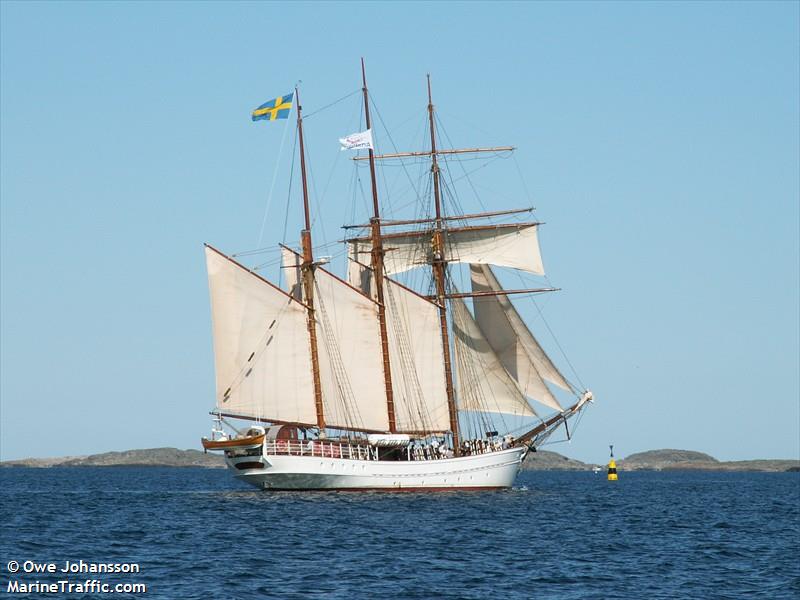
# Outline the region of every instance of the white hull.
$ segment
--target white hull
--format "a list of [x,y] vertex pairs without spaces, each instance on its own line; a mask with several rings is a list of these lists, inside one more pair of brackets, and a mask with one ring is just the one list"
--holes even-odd
[[278,490],[347,490],[426,491],[457,489],[498,489],[512,486],[526,452],[526,448],[513,448],[505,450],[449,459],[399,461],[346,459],[317,456],[275,455],[264,453],[260,456],[228,457],[227,464],[238,478],[261,489]]

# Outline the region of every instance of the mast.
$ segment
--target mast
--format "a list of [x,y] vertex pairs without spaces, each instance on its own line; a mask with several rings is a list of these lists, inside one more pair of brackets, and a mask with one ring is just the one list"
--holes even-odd
[[[371,263],[377,293],[380,334],[389,428],[390,432],[394,433],[397,431],[392,383],[387,326],[386,321],[386,307],[384,299],[384,269],[383,262],[384,252],[382,243],[380,215],[373,148],[368,149],[374,214],[370,221],[372,242]],[[365,64],[362,56],[361,63],[366,126],[368,131],[371,129],[368,94],[365,72]]]
[[307,325],[311,349],[312,377],[314,390],[317,425],[322,434],[325,427],[324,411],[323,407],[317,339],[316,333],[314,299],[314,266],[311,233],[311,229],[304,146],[302,119],[302,110],[297,86],[294,93],[297,100],[297,123],[299,140],[305,226],[301,233],[301,240],[303,255],[302,273],[307,311]]
[[457,408],[455,402],[450,347],[447,323],[446,300],[446,264],[443,235],[443,222],[441,206],[439,179],[439,170],[437,158],[435,133],[434,112],[431,90],[430,76],[428,73],[427,80],[429,122],[430,126],[432,171],[436,217],[433,238],[433,258],[432,267],[435,280],[439,309],[440,325],[442,334],[446,387],[451,431],[453,436],[453,451],[457,457],[460,453],[460,445]]

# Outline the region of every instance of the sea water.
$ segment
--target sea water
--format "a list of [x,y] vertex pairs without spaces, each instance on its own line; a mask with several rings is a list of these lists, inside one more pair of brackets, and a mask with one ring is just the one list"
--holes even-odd
[[[214,599],[242,598],[469,599],[522,598],[606,599],[705,598],[800,598],[800,473],[622,472],[617,483],[591,472],[523,472],[509,491],[432,493],[273,493],[254,490],[232,479],[225,470],[158,468],[9,468],[0,470],[0,596],[15,597]],[[126,593],[102,593],[98,585],[146,585],[146,592]],[[97,572],[99,565],[128,565],[125,571]]]

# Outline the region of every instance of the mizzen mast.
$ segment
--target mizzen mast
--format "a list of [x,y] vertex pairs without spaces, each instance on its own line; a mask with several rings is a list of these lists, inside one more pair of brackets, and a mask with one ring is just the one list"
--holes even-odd
[[302,119],[302,109],[299,97],[299,89],[295,87],[295,96],[297,103],[297,122],[300,152],[301,173],[304,209],[304,221],[305,227],[301,232],[301,239],[303,262],[301,266],[307,311],[307,322],[311,351],[312,377],[313,382],[317,425],[321,433],[325,430],[325,423],[316,328],[316,320],[314,304],[314,264],[311,234],[311,227],[305,158]]
[[[388,335],[386,321],[386,306],[384,296],[384,252],[381,233],[381,226],[374,156],[374,151],[371,146],[368,150],[373,204],[373,216],[370,221],[372,243],[371,262],[378,304],[378,311],[385,387],[389,427],[390,432],[394,433],[397,431],[390,361]],[[369,132],[371,128],[368,92],[365,73],[365,65],[363,57],[361,60],[364,104],[366,127]]]
[[444,224],[442,216],[440,192],[439,171],[436,147],[434,108],[432,101],[430,75],[427,74],[428,106],[431,146],[431,168],[433,179],[434,198],[436,218],[433,234],[433,255],[432,268],[435,281],[442,337],[447,398],[448,402],[450,425],[453,437],[453,451],[457,457],[460,453],[460,448],[458,414],[455,398],[453,382],[452,365],[447,321],[446,298],[446,261],[444,245]]

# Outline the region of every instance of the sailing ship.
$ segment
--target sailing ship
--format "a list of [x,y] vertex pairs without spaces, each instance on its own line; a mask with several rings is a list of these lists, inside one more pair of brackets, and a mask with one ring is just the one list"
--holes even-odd
[[[471,214],[446,214],[443,208],[441,161],[454,154],[509,151],[514,148],[439,149],[429,75],[427,83],[430,147],[422,151],[377,155],[370,140],[367,153],[353,159],[369,161],[373,212],[367,223],[345,227],[357,233],[346,239],[348,274],[340,278],[315,257],[310,220],[302,110],[297,87],[294,92],[305,227],[300,233],[299,252],[281,244],[283,288],[208,244],[205,249],[211,300],[217,387],[212,436],[201,441],[205,450],[222,452],[236,478],[266,490],[434,490],[511,488],[525,457],[563,426],[569,437],[568,421],[580,413],[592,399],[591,391],[579,391],[555,366],[511,302],[510,295],[546,293],[554,288],[503,289],[495,269],[510,269],[544,275],[537,234],[539,222],[495,222],[533,209],[506,210]],[[381,217],[375,164],[406,157],[429,160],[433,210],[422,219],[388,220]],[[429,275],[429,288],[416,291],[400,279],[414,269]],[[362,58],[363,105],[366,130],[371,134],[370,101]],[[471,290],[458,290],[451,272],[457,268],[468,270]],[[565,408],[550,386],[573,396]],[[518,428],[505,425],[508,416]]]

